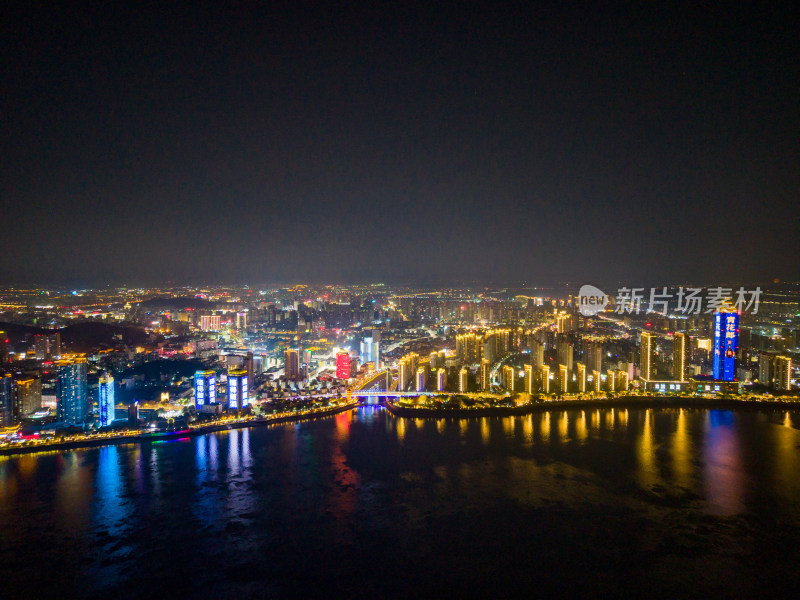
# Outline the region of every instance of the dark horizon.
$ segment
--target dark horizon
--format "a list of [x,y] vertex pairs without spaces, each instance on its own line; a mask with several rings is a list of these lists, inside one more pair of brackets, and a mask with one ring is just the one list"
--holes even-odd
[[692,280],[712,283],[796,280],[800,271],[800,124],[795,12],[788,7],[615,6],[392,5],[338,9],[288,3],[259,8],[169,7],[170,13],[111,6],[91,10],[71,7],[3,7],[5,50],[1,190],[4,200],[0,285],[51,284],[86,287],[178,281],[414,282],[471,281],[646,281],[658,286]]

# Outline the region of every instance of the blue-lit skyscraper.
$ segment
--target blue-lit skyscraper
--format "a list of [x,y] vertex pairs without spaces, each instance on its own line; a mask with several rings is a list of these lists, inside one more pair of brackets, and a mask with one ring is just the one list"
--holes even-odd
[[99,423],[102,428],[109,425],[115,420],[115,384],[113,376],[105,374],[99,379]]
[[246,369],[235,369],[228,372],[228,409],[237,409],[244,408],[249,405],[248,372]]
[[380,367],[380,342],[373,337],[365,337],[360,344],[360,358],[362,365],[370,362],[374,363],[376,369]]
[[89,404],[88,399],[87,368],[86,359],[79,358],[73,361],[66,361],[58,363],[56,387],[56,394],[58,409],[58,417],[60,421],[73,424],[83,424],[87,419]]
[[739,316],[737,312],[717,312],[714,316],[714,338],[713,375],[716,380],[731,381],[735,380],[736,374],[735,368],[736,354],[738,348]]
[[217,402],[216,395],[216,375],[215,371],[211,370],[202,371],[198,370],[195,374],[194,380],[195,402],[196,409],[200,410],[203,405],[214,404]]

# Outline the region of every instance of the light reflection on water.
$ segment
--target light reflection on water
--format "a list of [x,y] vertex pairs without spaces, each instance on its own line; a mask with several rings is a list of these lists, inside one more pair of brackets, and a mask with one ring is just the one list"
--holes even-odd
[[[0,548],[0,559],[12,566],[29,542],[31,557],[43,547],[54,553],[72,552],[77,563],[111,581],[137,571],[136,556],[170,563],[171,551],[152,541],[160,536],[189,536],[181,546],[181,561],[198,564],[238,553],[281,561],[282,552],[303,555],[330,544],[364,544],[362,528],[389,528],[396,520],[424,532],[432,516],[487,508],[505,516],[509,505],[545,508],[553,504],[579,511],[584,506],[613,507],[635,514],[665,504],[701,514],[728,516],[770,511],[800,525],[800,436],[798,415],[679,409],[555,411],[515,417],[428,420],[396,418],[380,407],[370,407],[315,421],[264,428],[239,429],[191,438],[184,442],[121,445],[57,454],[0,458],[0,525],[8,544]],[[477,537],[494,535],[488,530]]]

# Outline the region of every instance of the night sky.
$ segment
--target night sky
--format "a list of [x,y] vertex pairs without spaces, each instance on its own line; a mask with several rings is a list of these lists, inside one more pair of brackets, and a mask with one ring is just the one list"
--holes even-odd
[[458,3],[337,4],[278,2],[212,9],[156,3],[147,8],[55,9],[46,3],[1,8],[2,88],[0,283],[48,283],[86,285],[179,282],[384,282],[526,281],[532,284],[569,280],[671,283],[700,279],[710,284],[797,278],[800,273],[800,53],[796,42],[800,21],[789,3],[764,4],[745,14],[720,3],[606,8],[562,2],[541,6]]

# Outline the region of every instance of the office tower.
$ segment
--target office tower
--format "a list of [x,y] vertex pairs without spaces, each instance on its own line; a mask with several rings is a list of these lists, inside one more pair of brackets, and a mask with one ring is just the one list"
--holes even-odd
[[300,370],[299,349],[286,349],[284,352],[284,374],[287,379],[297,379],[300,375]]
[[[642,332],[641,336],[640,355],[640,376],[643,380],[648,381],[653,379],[654,371],[654,367],[655,347],[653,334],[646,332]],[[613,385],[608,389],[613,390]]]
[[439,368],[437,372],[437,391],[441,392],[445,391],[447,375],[446,377],[446,370],[443,368]]
[[615,389],[618,391],[627,391],[628,387],[628,375],[627,371],[619,370],[616,372],[615,385]]
[[685,381],[687,376],[688,360],[689,338],[686,333],[675,333],[673,337],[673,378],[678,381]]
[[490,378],[491,366],[490,362],[486,359],[482,359],[480,367],[480,389],[486,391],[490,389]]
[[339,351],[336,356],[336,377],[339,379],[348,379],[350,376],[350,357],[348,352],[344,351]]
[[515,378],[515,371],[513,367],[509,365],[504,365],[502,371],[502,376],[503,386],[505,390],[512,393],[516,390],[514,388]]
[[436,369],[440,366],[438,363],[439,356],[437,352],[433,351],[434,352],[431,352],[429,356],[429,360],[430,368],[432,369]]
[[558,334],[562,334],[569,330],[566,324],[568,317],[566,314],[560,314],[556,316],[556,325]]
[[235,325],[236,329],[245,329],[247,326],[247,312],[237,312],[235,315]]
[[14,389],[13,380],[10,374],[4,374],[0,376],[0,427],[10,427],[15,423],[13,406],[14,402]]
[[85,358],[79,358],[72,361],[59,361],[57,368],[56,391],[58,410],[58,417],[60,421],[73,424],[83,424],[87,418],[89,406],[87,376],[87,364]]
[[559,387],[561,393],[567,393],[568,389],[569,373],[567,366],[564,364],[559,364],[559,381],[560,389]]
[[416,372],[416,392],[424,392],[426,385],[426,371],[424,367],[419,367]]
[[533,394],[533,377],[534,369],[533,365],[527,364],[526,363],[524,371],[525,372],[524,379],[524,391],[529,394]]
[[549,365],[544,365],[541,369],[541,387],[543,393],[550,393],[550,369]]
[[739,317],[738,312],[727,312],[719,311],[714,314],[714,336],[713,359],[713,376],[715,380],[730,381],[735,380],[736,353],[738,349]]
[[105,427],[111,424],[115,418],[115,382],[113,377],[105,372],[99,379],[98,395],[99,421],[100,427]]
[[586,364],[579,362],[576,364],[577,370],[577,382],[578,392],[582,393],[586,393]]
[[201,331],[219,331],[221,327],[221,319],[219,315],[201,315]]
[[246,369],[235,369],[228,372],[227,385],[228,383],[228,408],[234,410],[247,407],[249,404],[249,384],[248,373]]
[[774,385],[776,390],[787,391],[791,390],[791,381],[792,359],[787,356],[776,356],[774,359]]
[[459,393],[466,393],[468,390],[468,372],[466,368],[461,368],[459,372]]
[[362,364],[366,364],[368,361],[374,363],[376,370],[380,368],[380,342],[371,336],[369,337],[365,337],[360,344],[360,357]]
[[60,347],[60,333],[57,332],[52,334],[40,334],[34,335],[34,345],[37,358],[41,360],[49,359],[60,356],[61,352]]
[[616,388],[615,375],[615,371],[610,368],[607,372],[607,391],[614,391]]
[[205,405],[217,403],[216,390],[216,373],[212,370],[197,370],[194,377],[195,406],[198,411]]
[[593,382],[593,392],[601,392],[601,372],[598,370],[592,370]]

